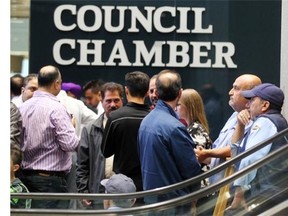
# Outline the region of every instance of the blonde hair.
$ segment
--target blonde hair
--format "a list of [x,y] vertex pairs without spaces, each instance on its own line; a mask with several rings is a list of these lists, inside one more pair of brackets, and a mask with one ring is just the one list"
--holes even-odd
[[205,131],[208,133],[209,133],[209,128],[208,123],[204,109],[204,104],[202,99],[200,95],[196,90],[192,89],[185,89],[184,91],[183,89],[182,95],[180,99],[180,103],[186,107],[189,121],[192,122],[198,122],[203,126]]

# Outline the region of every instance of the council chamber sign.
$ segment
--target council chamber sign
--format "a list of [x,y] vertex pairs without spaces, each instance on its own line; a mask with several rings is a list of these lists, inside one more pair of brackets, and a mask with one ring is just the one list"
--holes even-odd
[[[211,82],[211,77],[221,86],[228,82],[244,70],[250,70],[270,76],[268,70],[279,70],[279,63],[278,54],[280,47],[277,41],[280,36],[280,30],[281,2],[260,1],[250,2],[228,1],[164,1],[160,0],[148,1],[137,0],[131,1],[79,1],[31,0],[30,43],[30,72],[37,72],[43,65],[52,64],[58,66],[66,79],[82,84],[88,80],[100,77],[105,80],[111,80],[123,82],[125,73],[136,70],[140,70],[151,75],[156,73],[165,68],[172,68],[177,70],[184,79],[184,84],[198,86],[207,80]],[[271,61],[271,54],[276,59]],[[269,53],[270,57],[264,55]]]
[[[56,63],[62,65],[66,65],[75,64],[81,66],[128,66],[176,67],[209,68],[235,68],[237,67],[232,58],[235,53],[235,46],[229,42],[207,41],[192,41],[166,40],[165,35],[174,34],[182,34],[188,37],[194,34],[202,34],[213,35],[213,24],[203,25],[203,21],[206,11],[205,7],[147,6],[141,8],[137,6],[104,6],[88,5],[80,6],[69,4],[64,4],[56,7],[54,13],[53,20],[55,28],[62,32],[67,33],[67,37],[58,39],[53,46],[53,57]],[[101,28],[104,33],[101,39],[92,39],[70,38],[68,32],[79,31],[84,34],[92,33],[97,34]],[[149,44],[143,39],[133,39],[136,34],[152,34],[156,32],[164,36],[157,38]],[[125,38],[118,38],[117,36],[112,39],[106,40],[105,35],[117,35],[124,32]],[[66,58],[64,49],[68,52],[79,53],[78,58],[73,56]],[[86,21],[90,14],[91,23],[88,25]],[[109,55],[105,58],[103,54],[104,50]],[[210,52],[214,52],[214,59],[211,58]],[[164,20],[174,19],[172,23]],[[167,53],[167,59],[164,58],[163,53]],[[90,62],[88,58],[89,54],[92,57]],[[71,22],[64,22],[65,18]],[[107,46],[108,43],[113,46]],[[126,49],[129,47],[133,49]]]

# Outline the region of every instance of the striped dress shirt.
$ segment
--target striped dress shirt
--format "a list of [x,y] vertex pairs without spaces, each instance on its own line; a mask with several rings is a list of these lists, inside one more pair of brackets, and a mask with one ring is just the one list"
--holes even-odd
[[23,141],[21,146],[24,156],[22,163],[22,168],[32,170],[61,171],[69,172],[71,167],[71,153],[77,149],[79,143],[79,139],[76,134],[69,115],[66,109],[55,96],[47,92],[37,90],[34,94],[32,98],[28,100],[20,106],[20,110],[23,120]]

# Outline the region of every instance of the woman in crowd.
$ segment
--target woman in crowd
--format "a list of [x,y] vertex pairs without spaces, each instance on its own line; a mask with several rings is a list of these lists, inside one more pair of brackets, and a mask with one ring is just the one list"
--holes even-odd
[[[209,136],[209,131],[208,122],[205,115],[204,106],[202,99],[200,95],[196,90],[192,89],[186,89],[182,91],[182,95],[178,103],[177,108],[177,112],[181,121],[186,123],[187,128],[188,132],[196,145],[196,147],[200,146],[206,149],[211,149],[212,141]],[[210,161],[208,160],[201,164],[203,172],[209,170],[209,165]],[[208,185],[208,178],[202,181],[201,187],[204,187]]]

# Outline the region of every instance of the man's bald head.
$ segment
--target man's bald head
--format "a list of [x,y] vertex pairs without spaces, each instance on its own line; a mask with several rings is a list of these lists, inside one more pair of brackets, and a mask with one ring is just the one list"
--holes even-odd
[[158,98],[163,100],[166,101],[172,101],[176,99],[177,98],[182,87],[181,78],[179,74],[175,71],[171,70],[162,70],[158,75],[156,81],[156,87],[158,95]]
[[232,89],[229,91],[230,101],[229,99],[229,104],[235,111],[239,112],[244,109],[248,100],[244,98],[241,94],[241,92],[245,90],[249,90],[262,83],[261,79],[257,76],[252,74],[244,74],[236,78],[236,80],[234,81]]
[[39,90],[43,90],[48,92],[56,96],[60,91],[61,89],[62,80],[61,78],[61,74],[58,68],[54,66],[50,65],[49,65],[41,68],[38,74],[38,82]]
[[41,68],[38,74],[38,83],[39,87],[47,87],[52,85],[55,80],[60,79],[61,79],[61,75],[60,72],[58,68],[54,66],[49,65]]

